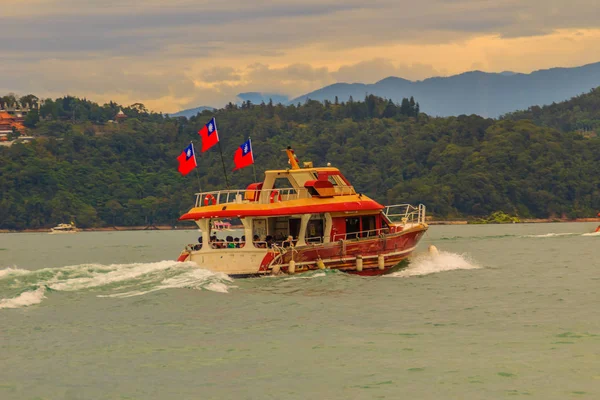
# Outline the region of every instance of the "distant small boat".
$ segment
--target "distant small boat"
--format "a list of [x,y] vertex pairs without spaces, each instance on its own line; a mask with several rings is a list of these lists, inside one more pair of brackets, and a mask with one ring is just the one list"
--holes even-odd
[[215,221],[213,221],[213,230],[219,231],[222,230],[227,230],[232,228],[232,227],[231,223],[217,220]]
[[78,230],[75,225],[72,221],[70,224],[66,224],[62,223],[52,228],[51,229],[49,233],[51,234],[66,233],[75,233],[79,232],[79,228]]

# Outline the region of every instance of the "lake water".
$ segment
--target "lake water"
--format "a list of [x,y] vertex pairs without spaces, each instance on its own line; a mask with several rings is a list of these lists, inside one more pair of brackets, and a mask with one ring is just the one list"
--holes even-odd
[[[0,399],[469,399],[504,399],[511,395],[539,399],[600,399],[600,235],[590,235],[597,225],[592,223],[432,226],[408,268],[385,277],[366,278],[325,271],[306,275],[236,280],[174,261],[184,244],[196,241],[196,231],[88,232],[71,235],[25,234],[0,234]],[[426,253],[429,243],[441,250],[439,256]]]

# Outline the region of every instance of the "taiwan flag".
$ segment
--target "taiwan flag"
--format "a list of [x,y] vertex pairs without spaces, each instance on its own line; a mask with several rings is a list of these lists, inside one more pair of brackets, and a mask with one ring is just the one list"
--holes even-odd
[[177,158],[179,163],[178,170],[181,174],[185,176],[190,172],[197,166],[193,145],[191,142],[190,144]]
[[216,124],[215,118],[212,118],[198,133],[202,139],[202,146],[201,151],[205,152],[219,142],[219,139]]
[[253,154],[251,144],[251,140],[249,139],[237,149],[234,156],[234,162],[235,166],[234,171],[248,166],[253,164],[254,162]]

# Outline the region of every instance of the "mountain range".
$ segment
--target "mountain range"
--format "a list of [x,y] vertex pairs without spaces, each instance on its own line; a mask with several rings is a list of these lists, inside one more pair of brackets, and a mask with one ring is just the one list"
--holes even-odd
[[173,114],[169,114],[169,116],[175,118],[179,117],[183,117],[190,118],[206,110],[212,110],[216,109],[214,107],[206,106],[201,106],[199,107],[183,110]]
[[290,100],[286,96],[269,93],[252,92],[239,94],[237,98],[243,101],[249,100],[255,104],[272,99],[274,103],[290,104],[303,103],[308,99],[322,101],[328,100],[333,102],[337,96],[339,102],[348,101],[351,96],[354,101],[363,100],[367,94],[371,94],[398,102],[405,98],[414,97],[419,104],[421,111],[433,116],[450,116],[475,114],[485,117],[498,117],[509,112],[525,109],[533,105],[546,105],[566,100],[600,86],[600,62],[577,67],[569,68],[555,68],[540,70],[527,74],[508,71],[497,73],[490,73],[479,71],[472,71],[448,77],[434,77],[419,81],[412,81],[397,77],[389,77],[372,84],[356,83],[336,83],[322,88]]
[[353,84],[339,83],[328,86],[296,98],[292,102],[303,102],[307,99],[322,101],[326,100],[333,101],[337,95],[339,101],[347,101],[350,96],[355,100],[363,100],[366,94],[372,94],[398,102],[405,98],[412,96],[419,102],[421,111],[434,116],[454,116],[464,114],[475,114],[485,117],[496,117],[512,111],[525,109],[533,105],[545,105],[565,100],[588,91],[600,85],[600,62],[573,68],[555,68],[536,71],[529,74],[507,72],[493,73],[474,71],[448,77],[437,77],[415,82],[395,77],[389,77],[373,84]]

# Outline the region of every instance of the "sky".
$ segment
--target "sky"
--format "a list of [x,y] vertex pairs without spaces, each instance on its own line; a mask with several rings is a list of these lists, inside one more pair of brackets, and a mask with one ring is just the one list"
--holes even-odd
[[141,102],[153,111],[168,112],[205,105],[218,107],[235,100],[238,93],[254,91],[283,94],[292,98],[336,82],[373,83],[390,75],[418,81],[433,76],[448,76],[472,70],[529,72],[554,67],[573,67],[600,61],[600,23],[597,0],[344,0],[143,0],[12,0],[0,8],[0,93],[33,94],[43,98],[74,95],[102,103],[112,100],[125,105]]

